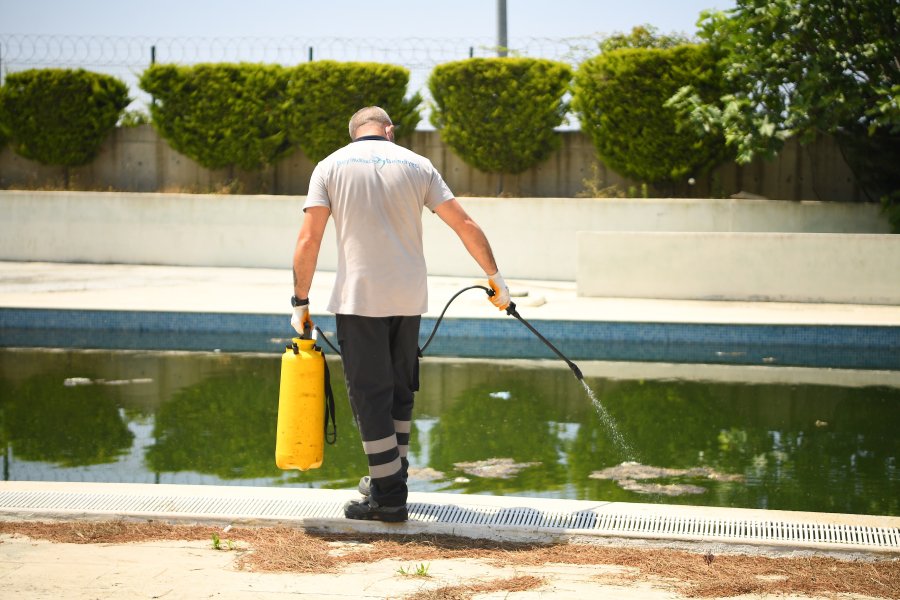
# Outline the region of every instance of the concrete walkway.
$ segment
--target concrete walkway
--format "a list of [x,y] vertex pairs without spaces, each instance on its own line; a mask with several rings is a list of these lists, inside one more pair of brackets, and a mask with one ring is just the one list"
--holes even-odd
[[[0,307],[144,311],[171,311],[270,314],[290,314],[289,298],[292,293],[291,269],[260,269],[22,262],[0,262]],[[587,298],[577,296],[575,282],[564,281],[509,280],[511,292],[522,316],[530,320],[546,319],[581,321],[759,324],[900,326],[900,306],[753,302],[666,300],[620,298]],[[430,276],[428,280],[430,301],[427,316],[437,316],[451,297],[462,288],[474,284],[487,285],[485,280],[465,278]],[[447,317],[495,318],[503,317],[486,299],[482,292],[475,290],[462,295],[450,307]],[[324,314],[334,277],[332,272],[317,272],[310,294],[312,314]]]
[[[240,600],[295,598],[318,600],[400,599],[421,597],[424,593],[449,586],[482,584],[519,576],[534,576],[543,580],[539,586],[529,591],[508,592],[504,590],[472,596],[478,600],[582,600],[598,598],[629,600],[681,600],[685,598],[671,582],[642,578],[628,582],[635,570],[615,565],[577,565],[553,563],[536,566],[513,566],[475,559],[442,559],[428,562],[426,577],[402,573],[401,569],[414,572],[419,565],[388,558],[378,562],[353,564],[333,573],[265,573],[239,569],[236,564],[246,548],[229,551],[213,550],[209,541],[164,541],[122,544],[79,544],[57,543],[0,535],[0,582],[4,597],[28,600],[55,598],[74,600],[161,598],[166,599],[218,598]],[[777,598],[781,600],[824,600],[835,596],[807,596],[754,593],[728,597],[732,600],[758,600],[762,598]],[[857,594],[840,594],[841,599],[862,600],[870,597]]]
[[[534,600],[538,599],[579,600],[594,598],[612,598],[626,600],[679,600],[684,598],[675,587],[665,582],[647,579],[627,582],[631,569],[613,565],[587,565],[548,564],[537,566],[513,566],[475,559],[444,559],[427,562],[427,576],[413,576],[418,565],[389,558],[376,562],[351,564],[334,573],[273,573],[255,572],[238,568],[237,561],[248,549],[242,546],[233,551],[213,550],[209,541],[162,541],[124,544],[75,544],[34,541],[20,537],[0,536],[0,582],[5,597],[26,600],[57,598],[76,600],[151,598],[178,599],[219,598],[240,600],[277,599],[288,597],[309,600],[340,600],[417,598],[427,592],[450,586],[483,584],[520,576],[534,576],[544,581],[535,589],[516,592],[500,591],[473,596],[481,600]],[[756,600],[764,598],[824,600],[825,596],[737,595],[733,600]],[[850,593],[841,598],[864,600],[865,596]]]

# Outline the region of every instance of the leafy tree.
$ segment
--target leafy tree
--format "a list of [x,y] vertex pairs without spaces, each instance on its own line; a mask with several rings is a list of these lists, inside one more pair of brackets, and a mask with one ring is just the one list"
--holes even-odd
[[7,134],[15,152],[23,157],[46,164],[69,167],[84,165],[96,157],[102,143],[113,130],[122,112],[128,104],[127,86],[117,78],[84,70],[52,69],[34,69],[10,74],[0,92],[0,138]]
[[690,37],[678,34],[664,34],[652,25],[646,24],[633,27],[629,34],[616,33],[606,37],[598,44],[602,53],[623,48],[659,48],[664,49],[686,44],[693,42]]
[[567,104],[564,100],[572,74],[568,65],[548,60],[525,58],[477,58],[441,64],[433,70],[428,83],[434,102],[431,120],[443,139],[467,164],[487,173],[521,173],[546,158],[559,146],[560,140],[554,129],[564,122]]
[[174,149],[210,169],[241,167],[249,171],[270,165],[293,150],[285,131],[286,111],[285,92],[286,70],[278,65],[237,64],[220,63],[189,66],[155,65],[145,71],[139,82],[140,87],[155,98],[150,108],[153,125]]
[[[685,87],[671,103],[690,116],[695,128],[722,131],[728,143],[736,149],[739,162],[747,162],[757,155],[769,156],[779,151],[785,139],[796,136],[805,141],[822,132],[835,135],[846,151],[855,155],[848,162],[857,169],[862,184],[876,194],[891,195],[900,203],[900,187],[896,157],[900,155],[900,3],[890,0],[738,0],[733,11],[705,13],[700,20],[700,35],[723,52],[724,73],[729,92],[716,102],[701,98],[693,87]],[[896,158],[885,172],[868,160],[876,152],[888,152]]]
[[304,63],[290,70],[287,94],[290,107],[288,125],[291,138],[311,160],[318,162],[339,148],[349,143],[348,125],[351,117],[359,109],[368,106],[380,106],[390,115],[395,127],[395,135],[398,140],[413,133],[420,119],[418,108],[422,100],[418,92],[409,98],[405,98],[410,72],[401,66],[378,63],[325,61]]
[[709,45],[685,45],[666,48],[640,48],[622,47],[604,52],[584,62],[576,73],[574,107],[578,114],[584,131],[591,137],[601,159],[614,170],[629,177],[658,184],[673,182],[693,174],[703,173],[724,159],[724,141],[719,134],[697,131],[682,132],[676,110],[665,105],[668,99],[684,86],[692,84],[701,96],[712,101],[722,94],[722,82],[716,54]]

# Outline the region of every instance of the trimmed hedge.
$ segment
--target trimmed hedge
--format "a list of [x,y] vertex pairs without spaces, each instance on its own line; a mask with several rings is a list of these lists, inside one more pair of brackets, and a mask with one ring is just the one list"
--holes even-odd
[[475,58],[439,65],[433,70],[428,83],[434,102],[431,122],[440,132],[441,138],[467,163],[484,172],[518,174],[547,158],[559,145],[560,140],[554,129],[564,122],[567,105],[563,98],[569,88],[572,72],[568,65],[550,60],[527,58]]
[[351,117],[359,109],[368,106],[380,106],[390,115],[395,127],[395,137],[399,139],[412,134],[420,119],[418,108],[422,101],[421,96],[417,93],[409,99],[405,98],[410,71],[397,65],[359,62],[340,62],[325,60],[300,64],[290,70],[286,95],[290,106],[288,117],[288,129],[290,137],[310,159],[317,162],[350,142],[348,126]]
[[293,149],[286,132],[287,106],[284,92],[287,79],[287,69],[276,65],[218,63],[189,66],[155,65],[147,69],[140,79],[139,86],[155,98],[150,107],[153,125],[174,149],[210,169],[239,167],[248,171],[270,166]]
[[[6,128],[3,123],[2,116],[0,114],[0,152],[5,147],[9,139],[9,134]],[[2,88],[0,88],[0,94],[2,94]]]
[[719,163],[726,157],[724,139],[719,135],[706,135],[680,128],[676,110],[665,104],[683,86],[690,84],[706,99],[715,100],[722,95],[724,85],[715,54],[707,45],[682,45],[671,48],[622,48],[603,53],[582,63],[575,76],[575,91],[573,105],[581,121],[582,130],[590,136],[601,159],[611,168],[623,175],[650,183],[668,183],[703,173]]
[[78,166],[88,163],[96,156],[104,140],[113,131],[122,112],[130,102],[126,84],[115,77],[83,70],[55,69],[33,69],[9,74],[0,91],[0,116],[13,150],[23,157],[49,165]]

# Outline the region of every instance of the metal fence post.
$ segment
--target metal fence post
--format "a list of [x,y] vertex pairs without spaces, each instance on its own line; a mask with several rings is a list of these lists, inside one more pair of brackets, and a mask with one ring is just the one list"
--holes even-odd
[[[156,46],[151,44],[151,61],[150,63],[151,67],[155,65],[156,61]],[[151,94],[150,99],[151,107],[156,105],[155,101],[155,97]]]
[[506,0],[497,0],[497,42],[498,48],[497,52],[499,57],[506,57],[508,53],[507,26],[507,5]]

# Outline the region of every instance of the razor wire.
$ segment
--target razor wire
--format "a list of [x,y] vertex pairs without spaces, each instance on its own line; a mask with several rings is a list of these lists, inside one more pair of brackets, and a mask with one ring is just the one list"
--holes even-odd
[[[32,67],[146,67],[152,62],[191,64],[207,62],[257,62],[290,65],[311,60],[329,60],[387,62],[413,69],[430,69],[441,63],[473,57],[496,56],[498,48],[494,42],[483,38],[328,38],[200,37],[196,38],[6,34],[0,34],[0,58],[5,69],[16,70]],[[596,51],[600,36],[581,36],[569,38],[527,38],[509,41],[509,55],[553,59],[576,65]]]
[[[106,73],[123,79],[138,97],[146,97],[136,84],[144,69],[155,63],[187,65],[224,62],[268,63],[290,66],[314,60],[358,61],[388,63],[406,67],[410,72],[410,93],[418,91],[427,96],[427,79],[433,69],[443,63],[469,58],[497,56],[498,49],[494,40],[483,38],[389,38],[214,37],[86,36],[76,35],[0,34],[0,84],[8,73],[34,68],[82,68]],[[511,39],[507,51],[510,56],[541,58],[565,62],[575,68],[585,59],[596,54],[602,37],[598,35],[567,38],[533,38]]]

